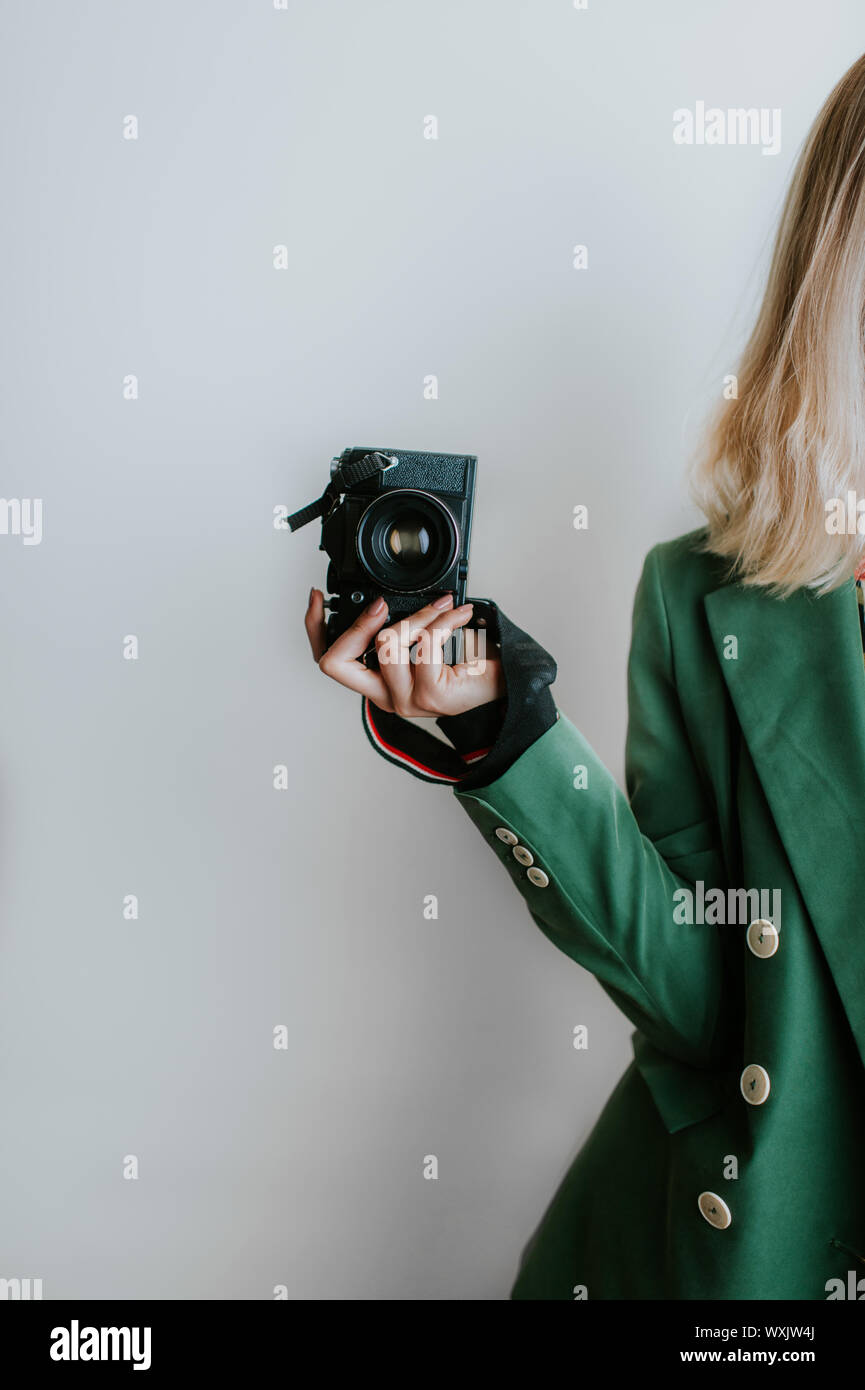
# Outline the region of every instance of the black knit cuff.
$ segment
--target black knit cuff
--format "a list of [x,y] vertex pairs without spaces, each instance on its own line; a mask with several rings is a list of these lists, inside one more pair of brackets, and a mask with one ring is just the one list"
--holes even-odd
[[435,721],[438,727],[460,754],[471,758],[488,754],[500,733],[503,725],[506,709],[506,701],[503,697],[456,715],[439,717]]
[[495,635],[499,644],[506,694],[503,698],[459,715],[438,718],[437,725],[462,755],[477,754],[470,771],[459,782],[460,789],[472,790],[487,786],[499,777],[539,738],[557,721],[558,714],[550,688],[557,675],[556,663],[549,653],[497,608],[495,612]]

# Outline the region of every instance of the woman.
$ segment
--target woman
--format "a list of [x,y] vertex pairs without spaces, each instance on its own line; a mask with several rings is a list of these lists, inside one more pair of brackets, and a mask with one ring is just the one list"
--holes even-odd
[[[865,676],[856,573],[865,544],[854,523],[841,531],[835,498],[856,518],[849,492],[865,494],[865,61],[860,58],[826,101],[800,156],[781,222],[762,308],[739,369],[737,399],[726,401],[711,424],[697,481],[707,528],[650,550],[636,594],[630,659],[625,797],[576,728],[552,703],[553,660],[500,613],[500,654],[481,673],[407,655],[422,632],[428,654],[470,617],[444,596],[416,612],[407,632],[388,629],[381,599],[325,652],[321,593],[313,589],[305,623],[323,672],[363,696],[367,730],[378,751],[422,776],[453,782],[456,796],[512,878],[538,927],[563,951],[591,971],[634,1024],[634,1057],[524,1252],[512,1297],[527,1299],[620,1298],[823,1299],[865,1272],[865,919],[858,873],[865,850]],[[425,760],[407,716],[433,716],[465,759],[457,767]],[[375,636],[384,658],[376,672],[357,661]]]

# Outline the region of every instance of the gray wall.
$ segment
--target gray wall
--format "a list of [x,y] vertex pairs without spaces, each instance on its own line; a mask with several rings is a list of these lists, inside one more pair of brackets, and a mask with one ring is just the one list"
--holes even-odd
[[[293,537],[272,527],[274,505],[300,506],[322,490],[331,454],[352,443],[477,452],[481,471],[470,591],[491,596],[558,657],[557,701],[621,779],[625,719],[624,674],[633,590],[647,548],[697,523],[682,480],[694,426],[735,361],[794,154],[824,95],[862,47],[859,5],[770,0],[708,5],[495,0],[373,1],[182,0],[6,0],[0,15],[2,163],[2,496],[44,499],[42,544],[1,535],[0,934],[0,1276],[42,1278],[45,1297],[270,1298],[281,1283],[293,1298],[503,1299],[523,1244],[629,1057],[629,1026],[591,978],[547,943],[450,791],[421,784],[377,759],[362,735],[358,700],[319,675],[306,650],[301,619],[309,586],[325,578],[314,527]],[[697,103],[782,109],[782,149],[674,145],[672,112]],[[575,504],[590,506],[589,532],[572,529]],[[575,1024],[589,1025],[589,1051],[572,1049]],[[277,763],[291,767],[290,790],[272,788]],[[421,915],[426,893],[439,894],[439,921]],[[574,244],[589,246],[588,270],[572,269]],[[439,1156],[439,1181],[421,1177],[427,1153]],[[272,268],[275,244],[289,247],[289,269]],[[423,399],[425,375],[439,376],[439,399]],[[125,894],[140,899],[138,920],[123,918]],[[126,375],[139,377],[138,400],[123,399]],[[122,138],[127,115],[139,117],[139,139]],[[439,118],[439,140],[422,138],[429,114]],[[128,634],[139,637],[139,659],[123,659]],[[288,1028],[288,1049],[273,1050],[277,1024]]]

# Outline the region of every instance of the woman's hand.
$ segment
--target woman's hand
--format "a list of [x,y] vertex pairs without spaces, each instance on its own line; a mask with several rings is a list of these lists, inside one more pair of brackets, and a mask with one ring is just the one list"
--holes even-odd
[[[453,632],[467,623],[472,613],[471,603],[453,610],[453,595],[447,594],[390,627],[383,627],[388,609],[382,597],[373,602],[330,647],[326,648],[323,592],[311,589],[305,624],[313,656],[324,674],[368,698],[382,710],[409,717],[434,717],[459,714],[505,695],[505,688],[500,660],[484,651],[485,636],[470,628],[466,633],[466,661],[452,666],[442,660],[442,648]],[[367,669],[360,659],[374,639],[380,670]]]

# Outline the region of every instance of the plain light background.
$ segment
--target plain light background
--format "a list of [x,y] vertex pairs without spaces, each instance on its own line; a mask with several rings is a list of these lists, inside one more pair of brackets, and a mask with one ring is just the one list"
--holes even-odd
[[[300,507],[323,490],[331,456],[350,444],[475,452],[481,461],[469,592],[490,596],[558,658],[557,702],[621,780],[630,603],[649,546],[698,524],[683,479],[694,432],[744,339],[794,156],[824,97],[864,46],[861,5],[790,0],[573,4],[568,0],[291,0],[279,11],[270,0],[3,0],[0,19],[3,224],[0,272],[2,496],[44,499],[42,545],[0,535],[0,907],[0,1278],[42,1278],[44,1297],[252,1298],[379,1299],[505,1299],[523,1246],[630,1056],[629,1026],[591,977],[549,945],[450,790],[425,785],[378,759],[362,735],[359,700],[319,675],[301,625],[309,585],[325,580],[316,525],[293,536],[273,529],[274,506]],[[782,108],[782,148],[675,146],[672,111],[696,104]],[[423,919],[423,896],[439,895],[438,921]],[[139,920],[123,920],[124,895],[140,898]],[[570,524],[578,503],[590,507],[587,533]],[[285,763],[291,788],[273,790],[273,766]],[[575,1025],[589,1025],[589,1050],[573,1050]],[[126,635],[139,637],[139,660],[122,659]],[[588,246],[588,270],[572,268],[575,244]],[[126,375],[139,377],[139,399],[123,400]],[[138,141],[121,138],[128,114],[139,119]],[[439,1158],[437,1182],[421,1175],[427,1154]],[[288,1028],[288,1050],[273,1050],[275,1026]],[[288,247],[289,269],[272,268],[278,244]],[[439,378],[438,400],[422,395],[427,374]],[[138,1180],[123,1179],[126,1156],[138,1157]],[[423,139],[426,116],[438,118],[438,140]]]

